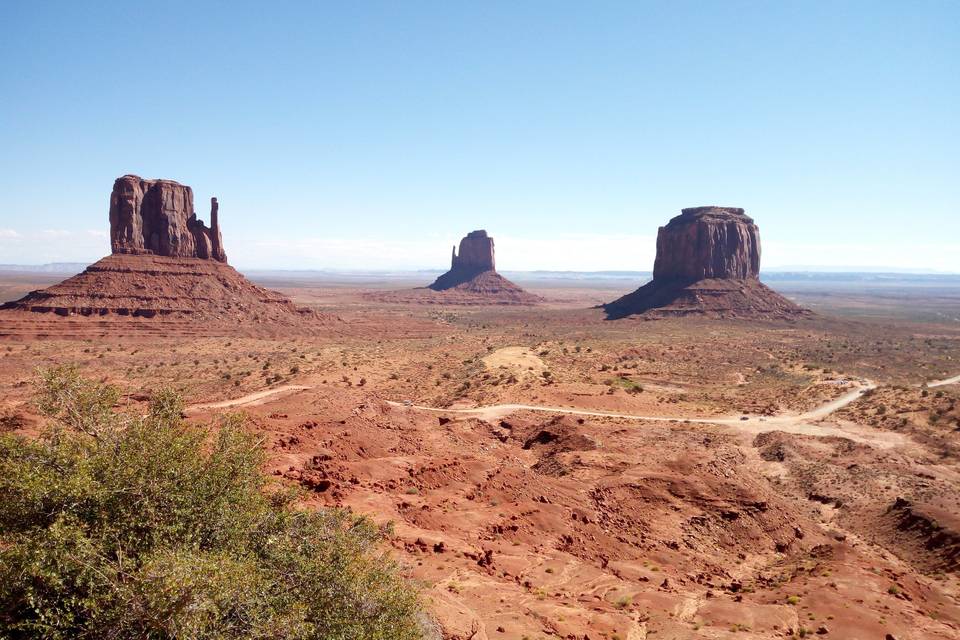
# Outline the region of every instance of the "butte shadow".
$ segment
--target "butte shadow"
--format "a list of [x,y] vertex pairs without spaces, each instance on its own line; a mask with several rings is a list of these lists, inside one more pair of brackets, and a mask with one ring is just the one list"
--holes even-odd
[[[46,289],[34,291],[19,300],[1,306],[5,313],[43,314],[114,321],[126,318],[155,318],[189,320],[192,330],[201,333],[212,326],[243,325],[270,331],[287,328],[305,328],[317,324],[322,318],[313,311],[299,308],[281,294],[255,285],[227,264],[219,224],[218,202],[211,198],[210,228],[198,219],[193,207],[193,193],[191,187],[168,180],[146,180],[130,174],[115,180],[110,199],[110,232],[112,253],[88,267],[81,273]],[[138,327],[141,323],[125,323],[129,328]],[[111,326],[123,331],[123,327],[111,321]]]
[[608,319],[619,319],[634,315],[652,317],[691,316],[781,319],[801,317],[810,313],[760,282],[760,241],[758,225],[741,208],[705,206],[685,209],[665,226],[659,228],[656,255],[652,280],[635,291],[602,306]]

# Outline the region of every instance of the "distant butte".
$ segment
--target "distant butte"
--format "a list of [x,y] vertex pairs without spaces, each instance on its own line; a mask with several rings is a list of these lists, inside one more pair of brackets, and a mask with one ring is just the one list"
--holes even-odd
[[476,230],[471,232],[460,241],[459,254],[455,246],[452,253],[450,270],[439,277],[427,288],[437,292],[451,292],[455,294],[462,294],[477,301],[486,301],[496,304],[531,304],[541,301],[539,297],[527,292],[517,285],[496,272],[494,240],[485,230]]
[[658,231],[656,256],[652,281],[633,292],[603,306],[610,320],[637,314],[652,316],[677,316],[694,315],[731,317],[788,318],[810,313],[759,282],[760,241],[758,225],[741,208],[706,206],[685,209]]
[[428,288],[437,291],[447,290],[469,282],[479,275],[485,272],[495,272],[495,256],[494,241],[485,230],[476,230],[471,232],[461,240],[459,247],[459,256],[455,245],[452,251],[450,270],[442,275],[432,284]]
[[22,299],[4,304],[0,309],[18,312],[47,313],[63,316],[126,317],[185,319],[201,322],[194,329],[201,332],[210,324],[246,324],[272,328],[297,325],[320,318],[314,312],[298,308],[282,294],[254,285],[227,264],[219,224],[217,199],[212,197],[210,227],[198,220],[193,208],[193,193],[191,187],[169,180],[146,180],[134,175],[125,175],[114,182],[109,211],[112,254],[91,265],[83,272],[49,288],[31,292]]

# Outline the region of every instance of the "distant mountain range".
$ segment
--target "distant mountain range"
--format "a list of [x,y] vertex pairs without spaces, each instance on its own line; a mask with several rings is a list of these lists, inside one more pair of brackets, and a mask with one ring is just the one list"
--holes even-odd
[[46,263],[48,264],[36,265],[0,264],[0,271],[26,272],[33,273],[62,273],[72,275],[83,271],[88,265],[85,263]]
[[[871,282],[875,283],[894,282],[960,283],[960,274],[938,272],[930,270],[871,267],[825,267],[803,266],[763,269],[761,276],[763,280],[776,282],[793,281]],[[348,279],[373,277],[388,278],[424,277],[441,273],[443,269],[398,270],[305,269],[301,270],[270,269],[239,269],[248,276],[310,279],[325,275]],[[521,280],[643,280],[652,277],[652,271],[605,270],[601,271],[553,271],[549,270],[515,271],[501,271],[505,276]],[[24,273],[35,273],[72,275],[83,271],[88,266],[84,263],[63,262],[38,265],[0,264],[0,271]]]

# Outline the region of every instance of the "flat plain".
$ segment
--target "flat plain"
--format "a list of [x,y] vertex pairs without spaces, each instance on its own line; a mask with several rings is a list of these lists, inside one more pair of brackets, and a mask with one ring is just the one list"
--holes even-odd
[[[606,320],[596,305],[636,288],[636,280],[530,278],[518,283],[547,301],[535,306],[467,306],[385,302],[377,292],[423,285],[424,278],[273,273],[253,278],[336,320],[299,334],[225,332],[194,323],[143,318],[103,319],[30,314],[0,317],[0,429],[36,434],[42,425],[30,402],[36,368],[75,362],[89,376],[118,384],[131,411],[144,405],[154,390],[169,385],[185,394],[190,420],[212,424],[218,412],[243,411],[271,454],[266,473],[304,490],[304,506],[341,506],[393,525],[390,543],[421,586],[442,638],[764,638],[818,635],[830,638],[957,638],[960,631],[960,383],[949,381],[960,373],[960,284],[782,278],[770,284],[816,314],[787,322],[691,318]],[[6,300],[63,278],[55,274],[0,273],[0,294]]]

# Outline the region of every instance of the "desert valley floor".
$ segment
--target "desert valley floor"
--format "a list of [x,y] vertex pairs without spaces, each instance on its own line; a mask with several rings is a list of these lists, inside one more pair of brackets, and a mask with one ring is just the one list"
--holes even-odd
[[[226,333],[213,324],[145,318],[88,318],[14,312],[0,319],[0,430],[36,433],[42,425],[30,403],[36,367],[76,362],[86,374],[122,386],[125,404],[135,411],[161,386],[174,386],[187,398],[189,419],[212,424],[223,411],[244,411],[270,453],[269,474],[303,488],[305,506],[341,506],[393,525],[389,543],[420,585],[440,638],[581,639],[821,637],[859,639],[960,638],[960,295],[957,291],[828,293],[799,288],[788,295],[817,313],[797,320],[755,321],[691,318],[607,320],[595,305],[633,288],[528,287],[547,301],[536,306],[465,306],[394,302],[354,283],[275,279],[260,281],[321,312],[316,328],[298,332],[262,326]],[[0,291],[7,300],[46,283],[23,275],[4,278]]]

